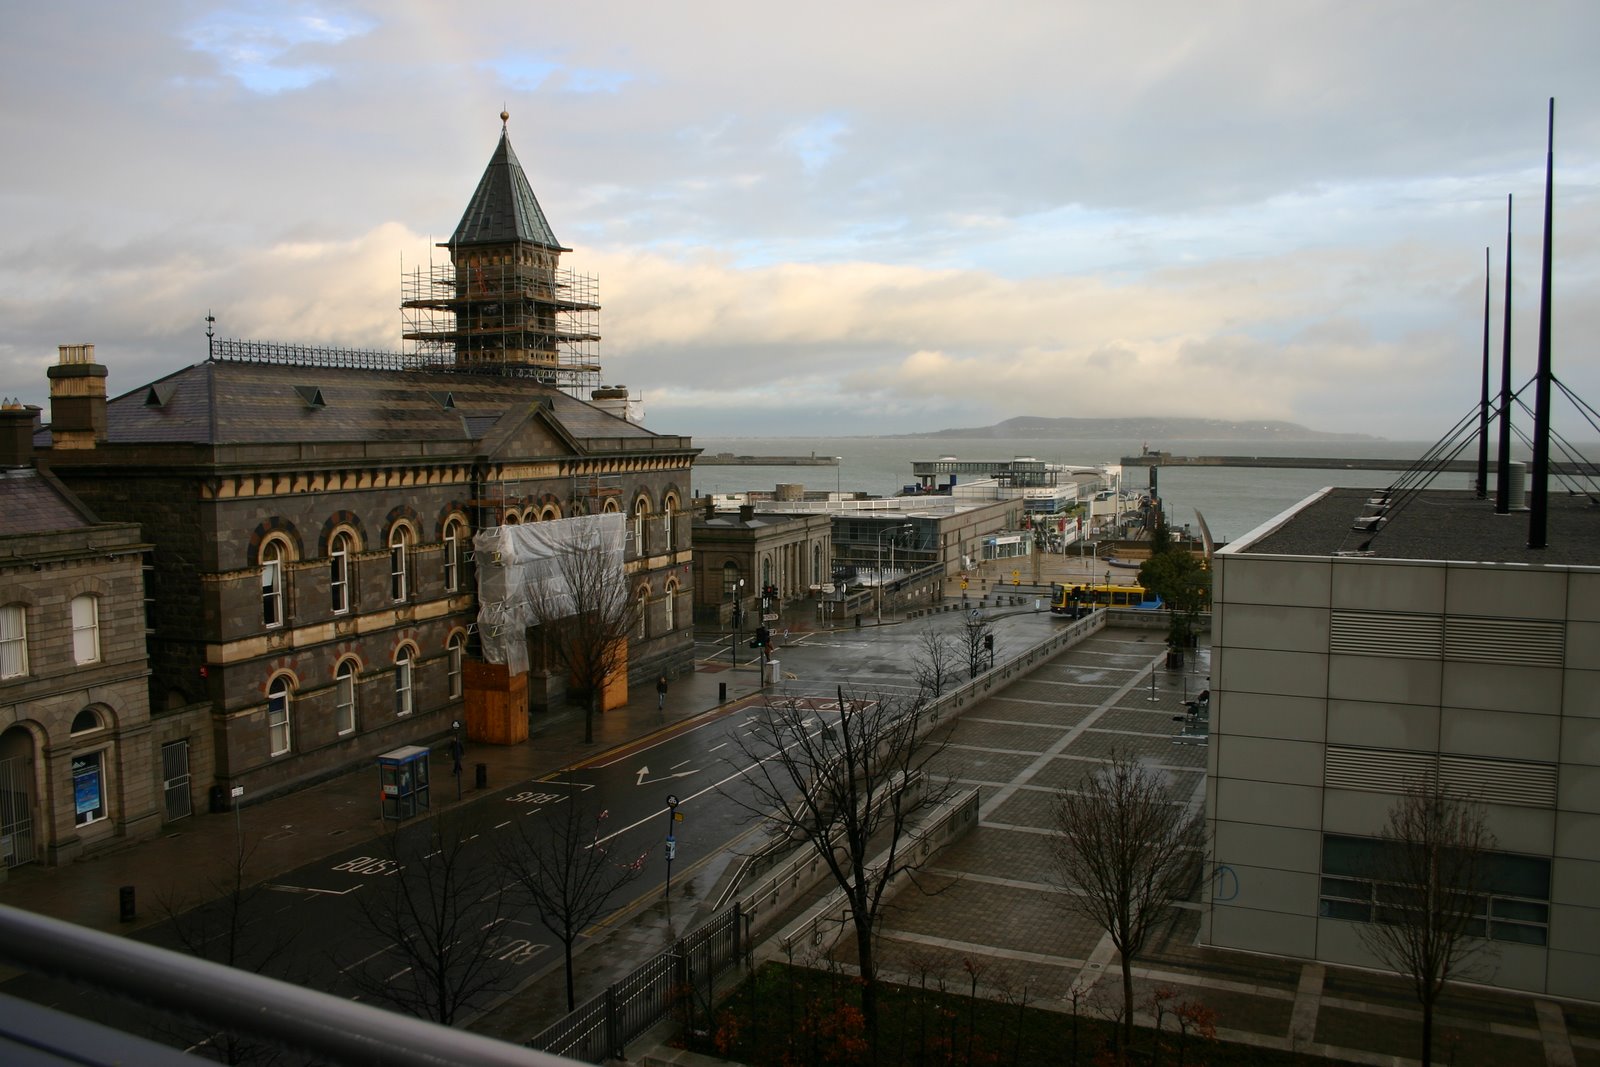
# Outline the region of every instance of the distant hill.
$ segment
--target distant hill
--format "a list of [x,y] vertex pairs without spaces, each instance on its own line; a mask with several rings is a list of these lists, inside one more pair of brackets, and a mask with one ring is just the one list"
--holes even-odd
[[1217,419],[1140,417],[1124,418],[1092,418],[1019,416],[987,427],[949,428],[923,433],[888,435],[898,438],[915,438],[1072,439],[1139,438],[1158,446],[1164,440],[1202,441],[1303,441],[1326,440],[1368,441],[1380,439],[1366,434],[1319,432],[1293,423],[1277,421],[1234,421]]

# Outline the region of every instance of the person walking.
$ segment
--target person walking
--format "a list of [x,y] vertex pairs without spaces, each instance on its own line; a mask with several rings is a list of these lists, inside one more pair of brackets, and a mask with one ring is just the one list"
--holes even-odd
[[658,695],[658,710],[664,710],[664,702],[668,689],[668,681],[665,675],[661,675],[658,679],[656,686],[656,690]]

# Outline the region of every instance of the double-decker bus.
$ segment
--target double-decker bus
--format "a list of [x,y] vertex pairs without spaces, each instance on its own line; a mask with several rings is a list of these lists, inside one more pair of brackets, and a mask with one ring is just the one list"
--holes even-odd
[[1052,583],[1051,609],[1053,614],[1074,619],[1095,607],[1117,607],[1141,610],[1158,610],[1166,606],[1159,595],[1138,585],[1099,585],[1089,584],[1067,585]]

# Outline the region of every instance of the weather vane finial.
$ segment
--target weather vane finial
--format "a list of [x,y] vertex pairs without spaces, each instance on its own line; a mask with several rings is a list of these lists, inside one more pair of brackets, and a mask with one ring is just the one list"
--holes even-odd
[[504,103],[500,115],[502,122],[503,129],[505,129],[508,123],[509,118],[509,114],[505,107]]

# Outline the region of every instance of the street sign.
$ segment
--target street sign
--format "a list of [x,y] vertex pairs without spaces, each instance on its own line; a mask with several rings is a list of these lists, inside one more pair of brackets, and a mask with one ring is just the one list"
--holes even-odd
[[762,615],[762,621],[777,621],[780,617],[780,615],[776,613],[770,613]]
[[669,863],[675,859],[675,839],[671,837],[666,839],[665,850],[665,858]]
[[968,582],[965,578],[960,581],[960,588],[965,591],[968,587]]
[[244,795],[244,787],[233,787],[230,793],[230,798],[237,799]]

